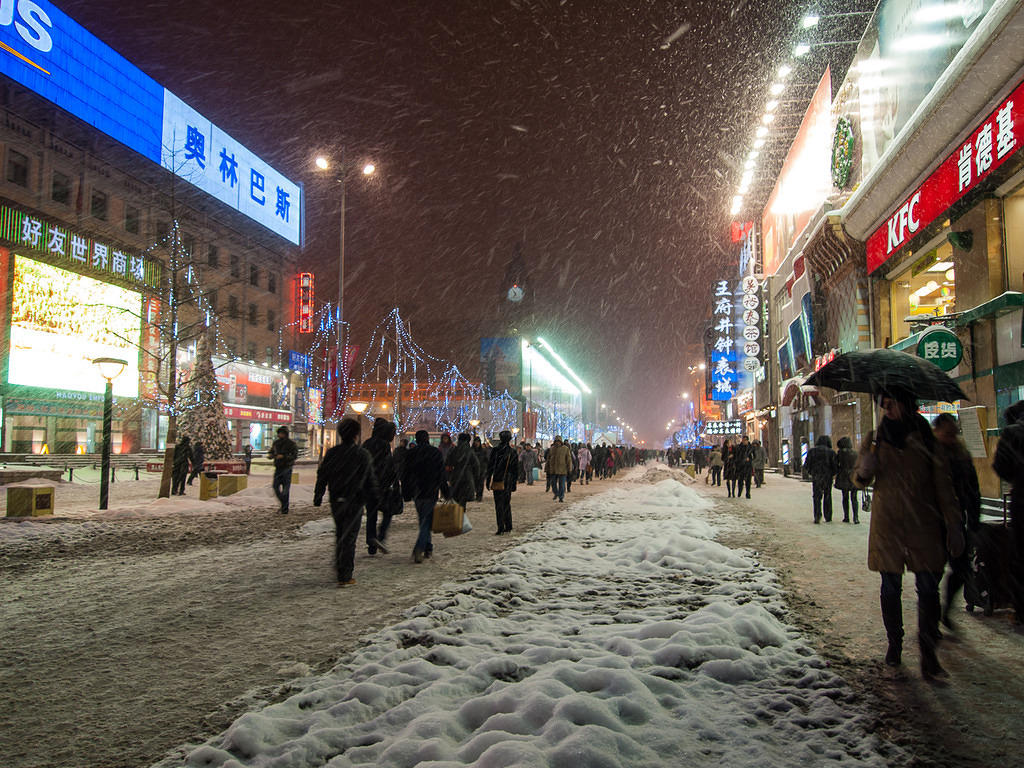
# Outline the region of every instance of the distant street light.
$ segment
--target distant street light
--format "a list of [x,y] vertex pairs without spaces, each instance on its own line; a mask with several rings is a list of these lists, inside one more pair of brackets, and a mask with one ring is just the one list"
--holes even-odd
[[124,360],[113,358],[98,358],[91,361],[99,367],[100,375],[105,379],[104,404],[102,431],[101,477],[99,509],[105,511],[108,507],[112,414],[112,383],[124,370],[128,363]]

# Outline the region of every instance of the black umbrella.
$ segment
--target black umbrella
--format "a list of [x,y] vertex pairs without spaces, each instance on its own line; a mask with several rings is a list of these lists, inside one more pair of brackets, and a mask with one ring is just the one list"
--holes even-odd
[[909,392],[919,400],[932,401],[950,401],[968,399],[957,384],[937,365],[921,358],[901,351],[883,348],[842,354],[807,378],[804,384],[845,391],[866,392],[871,394]]

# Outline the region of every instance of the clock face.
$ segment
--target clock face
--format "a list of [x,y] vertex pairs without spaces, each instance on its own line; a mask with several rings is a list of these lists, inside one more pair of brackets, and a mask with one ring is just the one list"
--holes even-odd
[[517,302],[521,301],[524,296],[524,292],[522,288],[517,285],[513,285],[508,291],[507,296],[508,300],[513,302]]

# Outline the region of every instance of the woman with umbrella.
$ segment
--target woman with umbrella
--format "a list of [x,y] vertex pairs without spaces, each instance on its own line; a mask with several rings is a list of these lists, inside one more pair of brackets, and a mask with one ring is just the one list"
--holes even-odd
[[897,667],[901,662],[903,630],[901,591],[904,569],[914,572],[918,597],[918,637],[922,675],[929,679],[946,675],[936,655],[940,615],[939,583],[949,554],[955,557],[964,550],[960,511],[950,479],[950,470],[928,423],[917,411],[916,395],[908,389],[889,385],[877,389],[876,400],[883,415],[877,430],[868,435],[860,450],[854,474],[854,483],[862,489],[874,482],[874,495],[868,545],[868,568],[881,574],[880,605],[888,642],[885,664]]

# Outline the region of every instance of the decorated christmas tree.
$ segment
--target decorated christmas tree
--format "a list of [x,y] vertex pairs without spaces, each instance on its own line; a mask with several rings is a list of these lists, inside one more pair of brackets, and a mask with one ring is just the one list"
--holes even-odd
[[206,332],[198,337],[195,365],[191,378],[183,382],[178,394],[178,435],[189,437],[194,446],[197,441],[203,444],[206,460],[218,460],[232,458],[232,441],[229,433],[219,388],[214,371]]

